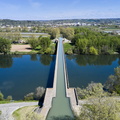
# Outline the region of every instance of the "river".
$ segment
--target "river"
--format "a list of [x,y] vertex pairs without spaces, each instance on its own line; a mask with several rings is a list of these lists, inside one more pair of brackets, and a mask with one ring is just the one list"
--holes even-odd
[[[31,92],[34,92],[35,88],[39,86],[45,87],[52,87],[54,74],[55,60],[56,55],[4,55],[0,55],[0,90],[4,95],[5,99],[8,95],[12,95],[13,99],[16,100],[23,99],[24,95],[25,95]],[[100,82],[104,84],[108,78],[109,75],[114,74],[114,68],[119,66],[120,62],[120,55],[102,55],[98,56],[86,55],[66,55],[66,63],[68,72],[69,80],[69,86],[72,87],[86,87],[91,81],[96,82]]]

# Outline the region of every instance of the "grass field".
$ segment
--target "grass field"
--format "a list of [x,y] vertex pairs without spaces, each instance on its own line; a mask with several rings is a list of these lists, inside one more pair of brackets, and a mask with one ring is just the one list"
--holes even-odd
[[17,110],[13,113],[13,118],[14,116],[15,120],[42,120],[42,117],[40,116],[41,115],[33,111],[39,106],[26,106],[28,107],[24,107]]

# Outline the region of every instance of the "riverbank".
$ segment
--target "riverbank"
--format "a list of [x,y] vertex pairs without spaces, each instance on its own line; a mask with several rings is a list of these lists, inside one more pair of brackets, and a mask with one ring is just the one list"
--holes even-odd
[[36,48],[37,49],[32,49],[32,47],[28,44],[19,44],[15,45],[17,44],[12,44],[11,47],[10,54],[49,54],[53,55],[56,54],[56,45],[53,43],[44,51],[41,50],[40,47]]
[[17,52],[15,51],[22,52],[28,52],[32,51],[32,47],[31,49],[30,45],[13,45],[12,43],[11,48],[11,52]]

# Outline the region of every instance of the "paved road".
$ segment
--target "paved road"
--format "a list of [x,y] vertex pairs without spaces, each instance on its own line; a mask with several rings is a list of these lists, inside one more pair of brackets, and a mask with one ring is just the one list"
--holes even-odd
[[0,104],[0,111],[2,111],[2,114],[0,116],[0,120],[14,120],[12,116],[12,113],[16,110],[22,107],[27,106],[38,105],[38,102],[22,102],[20,103],[14,103],[4,104]]

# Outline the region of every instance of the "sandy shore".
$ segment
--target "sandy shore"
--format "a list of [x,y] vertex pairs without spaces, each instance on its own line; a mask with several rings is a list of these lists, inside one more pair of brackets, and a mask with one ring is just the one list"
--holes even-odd
[[14,51],[23,52],[30,52],[31,50],[31,49],[30,45],[12,45],[11,50],[11,52],[16,52]]

